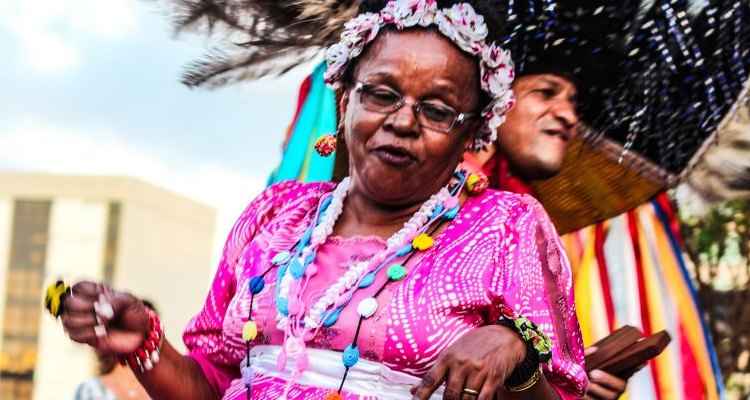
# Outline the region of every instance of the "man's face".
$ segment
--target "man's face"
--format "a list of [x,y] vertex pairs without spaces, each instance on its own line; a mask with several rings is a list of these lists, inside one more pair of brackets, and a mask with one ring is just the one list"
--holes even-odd
[[577,135],[578,118],[576,111],[576,87],[571,81],[562,76],[549,73],[522,76],[516,79],[513,86],[516,102],[513,108],[507,113],[505,122],[498,130],[498,151],[508,159],[512,172],[519,177],[532,180],[549,178],[559,173],[568,143]]

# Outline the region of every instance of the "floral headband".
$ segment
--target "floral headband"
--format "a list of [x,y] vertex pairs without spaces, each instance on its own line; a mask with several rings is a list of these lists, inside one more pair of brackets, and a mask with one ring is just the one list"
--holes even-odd
[[337,88],[350,61],[359,56],[366,45],[374,40],[382,28],[391,25],[400,30],[416,26],[423,27],[437,25],[439,31],[464,51],[479,58],[481,88],[491,96],[491,103],[481,112],[484,123],[473,143],[473,149],[478,150],[495,141],[497,137],[496,129],[505,121],[505,115],[515,102],[511,87],[514,77],[514,70],[510,52],[499,47],[494,42],[487,44],[485,40],[488,30],[483,17],[475,12],[472,6],[467,3],[457,3],[450,8],[438,9],[436,0],[390,0],[379,13],[363,13],[346,23],[339,42],[329,47],[326,52],[327,69],[324,78],[329,85]]

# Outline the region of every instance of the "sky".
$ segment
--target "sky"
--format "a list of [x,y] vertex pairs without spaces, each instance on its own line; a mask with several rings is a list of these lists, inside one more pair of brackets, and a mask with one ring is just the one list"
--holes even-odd
[[203,54],[210,42],[194,34],[174,37],[167,19],[155,3],[147,0],[0,0],[0,47],[3,55],[0,69],[0,169],[71,174],[131,176],[179,193],[216,208],[218,213],[215,259],[227,231],[246,203],[262,190],[269,174],[279,161],[281,141],[294,108],[299,84],[313,66],[305,65],[280,78],[267,79],[216,90],[188,89],[178,82],[183,65]]

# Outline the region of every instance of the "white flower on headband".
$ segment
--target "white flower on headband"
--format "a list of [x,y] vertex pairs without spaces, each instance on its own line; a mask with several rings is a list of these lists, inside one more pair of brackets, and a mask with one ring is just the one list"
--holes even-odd
[[365,46],[374,40],[383,27],[392,25],[400,30],[417,26],[424,27],[436,24],[439,31],[464,51],[479,58],[481,88],[493,98],[482,112],[484,123],[473,143],[474,150],[480,149],[496,140],[496,130],[504,122],[507,111],[512,107],[514,100],[511,86],[514,76],[513,64],[509,52],[492,43],[488,44],[484,41],[489,33],[483,17],[475,12],[469,3],[460,3],[446,9],[438,10],[436,0],[390,0],[379,13],[363,13],[346,23],[340,42],[329,47],[326,52],[327,69],[323,78],[330,85],[337,87],[350,62],[361,54]]
[[384,24],[393,24],[399,29],[416,26],[426,27],[433,24],[436,15],[438,11],[436,0],[405,0],[401,1],[389,1],[380,13]]
[[463,50],[471,54],[476,55],[482,52],[483,48],[486,46],[484,42],[488,33],[487,27],[482,16],[475,13],[474,9],[467,3],[454,4],[450,9],[445,9],[437,16],[437,24],[440,31],[449,38]]

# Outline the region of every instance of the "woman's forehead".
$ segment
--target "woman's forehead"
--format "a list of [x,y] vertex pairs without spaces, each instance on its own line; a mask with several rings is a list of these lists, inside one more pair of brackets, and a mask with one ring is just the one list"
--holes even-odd
[[453,86],[463,91],[467,85],[476,84],[478,80],[478,64],[474,57],[465,53],[443,36],[431,30],[419,29],[397,32],[386,32],[375,40],[362,56],[355,70],[355,77],[360,80],[372,77],[377,78],[396,80],[404,80],[413,84],[415,79],[426,82],[430,82],[443,87]]

